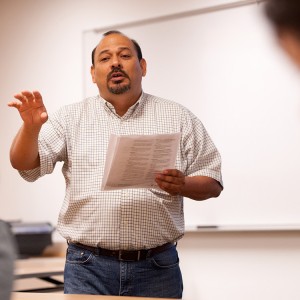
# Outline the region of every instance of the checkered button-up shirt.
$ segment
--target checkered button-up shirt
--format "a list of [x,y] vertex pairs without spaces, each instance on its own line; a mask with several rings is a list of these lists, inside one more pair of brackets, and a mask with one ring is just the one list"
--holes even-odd
[[108,191],[101,191],[101,187],[108,143],[111,134],[125,135],[138,134],[144,135],[174,133],[181,132],[181,139],[175,168],[182,171],[186,176],[192,176],[201,175],[211,177],[221,182],[221,159],[217,150],[199,119],[183,106],[174,102],[143,93],[138,101],[121,117],[117,115],[112,105],[99,96],[88,98],[81,102],[65,106],[49,117],[48,121],[44,124],[39,136],[39,143],[40,167],[30,171],[20,171],[21,176],[28,181],[34,181],[42,176],[53,172],[56,162],[63,161],[62,171],[66,181],[66,193],[58,219],[58,230],[63,237],[70,241],[114,250],[118,249],[127,250],[149,249],[165,243],[180,239],[184,233],[183,196],[172,196],[159,189],[127,189]]

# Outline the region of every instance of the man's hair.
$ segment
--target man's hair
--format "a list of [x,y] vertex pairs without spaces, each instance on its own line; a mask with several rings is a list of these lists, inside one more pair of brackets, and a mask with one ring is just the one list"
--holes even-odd
[[[142,51],[140,46],[135,39],[130,39],[133,44],[134,44],[135,50],[136,50],[139,61],[143,58],[142,53]],[[112,34],[117,34],[125,36],[122,32],[115,30],[110,30],[112,31],[105,32],[103,35],[103,37],[105,37]],[[94,65],[94,59],[95,53],[97,46],[93,49],[91,56],[92,61],[92,65]]]
[[284,29],[292,30],[296,34],[300,37],[300,0],[267,0],[265,7],[265,12],[270,21],[274,24],[277,30]]

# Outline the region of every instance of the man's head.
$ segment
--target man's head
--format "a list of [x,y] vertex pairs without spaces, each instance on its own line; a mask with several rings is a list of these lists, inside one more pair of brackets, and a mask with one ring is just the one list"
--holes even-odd
[[265,8],[266,15],[274,26],[280,43],[283,48],[288,54],[295,63],[300,67],[300,0],[267,0]]
[[99,43],[94,49],[92,53],[92,60],[91,73],[93,82],[97,84],[101,96],[108,101],[117,95],[122,95],[127,94],[136,99],[141,93],[141,87],[142,77],[146,75],[146,62],[143,58],[141,49],[137,42],[129,38],[120,32],[118,31],[110,31],[105,33]]
[[[133,39],[130,40],[133,42],[133,43],[135,47],[136,51],[137,52],[139,61],[143,58],[142,51],[139,44]],[[114,30],[110,30],[112,31],[109,31],[103,34],[103,37],[113,34],[119,34],[123,35],[120,31]],[[97,46],[93,49],[91,56],[92,64],[93,66],[94,64],[94,59],[95,53]]]

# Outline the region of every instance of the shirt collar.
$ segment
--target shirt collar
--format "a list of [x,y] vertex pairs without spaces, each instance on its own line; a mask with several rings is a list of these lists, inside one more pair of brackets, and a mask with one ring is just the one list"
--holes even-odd
[[113,114],[119,118],[124,119],[126,119],[133,116],[133,115],[139,111],[146,98],[144,92],[142,91],[140,98],[130,107],[129,108],[125,115],[121,117],[118,115],[117,114],[114,107],[111,103],[107,101],[99,95],[99,99],[101,102],[102,106],[108,114]]

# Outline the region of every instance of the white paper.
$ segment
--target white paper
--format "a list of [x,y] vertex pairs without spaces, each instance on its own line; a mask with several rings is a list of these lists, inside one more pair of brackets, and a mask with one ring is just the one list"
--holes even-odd
[[104,174],[102,182],[101,190],[111,190],[131,188],[152,188],[157,187],[155,180],[155,175],[165,169],[174,169],[176,157],[178,151],[181,133],[175,133],[173,134],[145,135],[111,135],[108,147],[105,166]]

